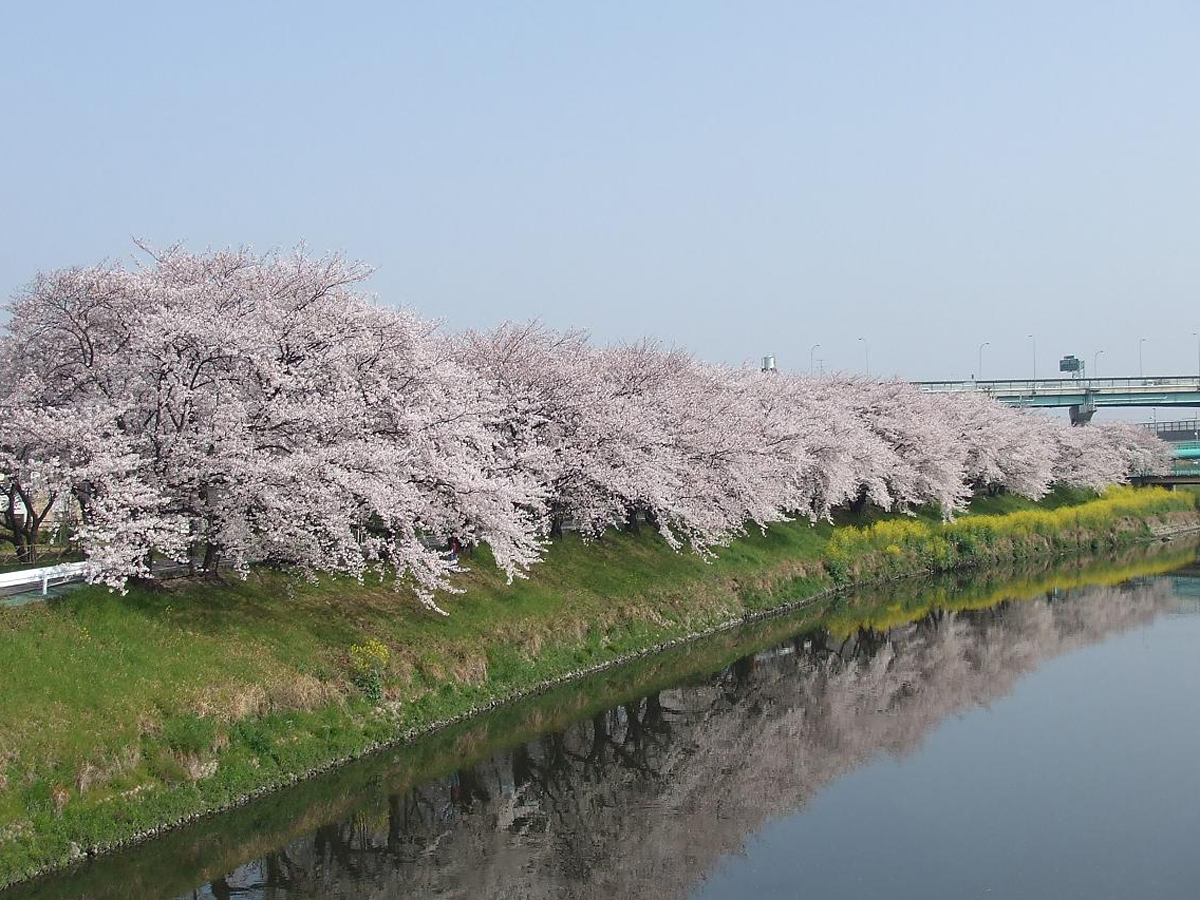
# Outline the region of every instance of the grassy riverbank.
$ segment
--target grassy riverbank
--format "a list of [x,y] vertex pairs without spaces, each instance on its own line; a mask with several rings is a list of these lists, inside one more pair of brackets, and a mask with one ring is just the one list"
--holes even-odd
[[611,709],[676,686],[709,679],[750,654],[791,641],[801,644],[825,631],[838,641],[863,626],[881,630],[921,619],[934,610],[977,610],[1040,599],[1053,588],[1059,595],[1159,574],[1194,560],[1196,540],[1185,541],[1141,543],[1114,553],[996,564],[982,571],[946,573],[912,582],[895,582],[846,591],[787,614],[763,618],[652,654],[464,720],[433,733],[401,751],[379,753],[272,794],[247,805],[173,831],[148,844],[102,857],[81,869],[13,890],[13,900],[118,900],[189,896],[195,886],[280,849],[336,821],[379,822],[387,819],[396,800],[423,783],[471,768],[501,753]]
[[[60,601],[0,611],[0,653],[9,665],[0,702],[0,885],[92,847],[105,845],[223,805],[404,734],[573,672],[855,581],[1118,546],[1148,536],[1151,525],[1195,516],[1193,497],[1156,490],[1118,490],[1101,500],[1059,493],[1037,506],[1008,497],[984,499],[956,523],[943,524],[934,516],[873,518],[837,526],[788,523],[738,541],[709,566],[692,555],[671,553],[653,533],[615,534],[586,547],[575,536],[556,543],[529,580],[506,586],[481,553],[461,580],[467,593],[443,600],[450,617],[432,615],[384,586],[360,586],[335,579],[312,585],[277,572],[256,572],[247,581],[181,583],[169,590],[135,589],[123,597],[90,587]],[[355,647],[384,647],[375,654],[351,651]],[[378,687],[382,703],[367,698]]]

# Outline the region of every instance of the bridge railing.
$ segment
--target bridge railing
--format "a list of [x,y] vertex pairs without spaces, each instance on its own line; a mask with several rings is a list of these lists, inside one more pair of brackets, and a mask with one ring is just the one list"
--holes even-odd
[[1177,434],[1182,435],[1193,435],[1200,439],[1200,418],[1196,419],[1140,423],[1142,427],[1152,431],[1157,435]]
[[1130,378],[1028,379],[941,381],[915,382],[916,386],[927,392],[981,392],[1004,395],[1050,393],[1073,393],[1092,390],[1100,391],[1109,390],[1136,389],[1149,390],[1157,388],[1195,389],[1200,387],[1200,375],[1160,376]]

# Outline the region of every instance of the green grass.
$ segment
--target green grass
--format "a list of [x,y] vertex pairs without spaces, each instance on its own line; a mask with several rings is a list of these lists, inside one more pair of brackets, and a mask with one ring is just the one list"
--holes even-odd
[[[449,617],[429,612],[385,583],[361,585],[334,577],[313,585],[286,573],[258,569],[246,580],[178,582],[170,589],[133,588],[124,596],[89,587],[54,602],[0,610],[0,657],[7,661],[0,699],[0,885],[67,857],[72,846],[104,845],[183,816],[213,809],[398,736],[564,675],[756,612],[807,597],[838,583],[1121,544],[1146,533],[1146,519],[1192,509],[1191,498],[1148,490],[1100,499],[1059,491],[1038,506],[1012,497],[984,498],[956,523],[944,524],[932,509],[910,518],[867,513],[837,524],[785,523],[738,540],[709,565],[693,554],[672,552],[649,528],[639,534],[613,533],[587,545],[575,534],[554,543],[529,578],[507,586],[481,550],[459,581],[466,593],[439,598]],[[369,701],[352,647],[382,644],[382,704]],[[980,545],[967,554],[962,535],[976,535]],[[888,550],[902,534],[899,555]]]
[[43,900],[86,898],[98,900],[189,895],[199,881],[270,853],[332,821],[375,821],[388,814],[387,797],[405,794],[409,788],[476,763],[602,711],[676,685],[705,679],[746,655],[824,629],[838,636],[865,626],[883,628],[917,619],[933,609],[976,609],[1045,596],[1046,589],[1112,583],[1155,574],[1186,564],[1195,558],[1195,545],[1182,545],[1141,544],[1104,558],[1080,557],[997,565],[979,573],[946,573],[915,584],[898,582],[847,592],[788,614],[759,620],[653,654],[465,720],[426,737],[400,752],[380,753],[190,827],[170,833],[133,852],[108,855],[70,876],[16,890],[16,897]]
[[1081,503],[1060,502],[1064,498],[1054,495],[1040,508],[1007,507],[997,511],[994,503],[950,523],[892,518],[863,526],[838,529],[831,537],[822,557],[827,571],[837,581],[859,581],[931,571],[946,571],[1004,558],[1019,558],[1045,554],[1099,549],[1121,543],[1139,523],[1151,518],[1189,511],[1195,507],[1187,496],[1159,489],[1113,488],[1100,498]]

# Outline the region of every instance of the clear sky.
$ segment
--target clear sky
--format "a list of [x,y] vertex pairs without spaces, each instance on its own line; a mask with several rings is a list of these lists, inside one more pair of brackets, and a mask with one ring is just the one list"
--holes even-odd
[[655,336],[714,360],[738,362],[772,352],[786,369],[807,369],[811,344],[827,368],[862,370],[866,337],[872,372],[917,378],[966,377],[976,370],[983,340],[985,377],[1027,377],[1036,334],[1039,374],[1051,374],[1063,352],[1100,360],[1100,375],[1136,374],[1142,336],[1147,374],[1196,372],[1200,301],[1200,3],[675,3],[71,4],[7,3],[0,25],[0,294],[8,296],[40,269],[131,256],[131,236],[199,248],[237,244],[340,250],[379,267],[371,285],[383,302],[409,305],[456,328],[538,317],[555,326],[586,326],[599,341]]

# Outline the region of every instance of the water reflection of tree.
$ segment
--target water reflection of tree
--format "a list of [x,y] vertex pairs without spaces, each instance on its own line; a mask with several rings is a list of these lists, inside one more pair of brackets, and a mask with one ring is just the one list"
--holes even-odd
[[802,634],[783,647],[745,659],[703,683],[668,690],[619,706],[430,784],[388,796],[379,816],[331,824],[209,885],[213,898],[390,897],[431,895],[482,898],[683,896],[693,888],[721,855],[738,851],[746,837],[771,819],[803,806],[823,786],[879,754],[910,754],[937,722],[1005,695],[1019,677],[1050,657],[1152,619],[1172,603],[1168,586],[1154,583],[1125,589],[1099,588],[1065,600],[1060,596],[972,612],[933,612],[915,623],[883,633],[863,629],[842,640],[825,633]]

